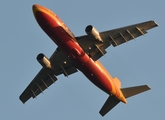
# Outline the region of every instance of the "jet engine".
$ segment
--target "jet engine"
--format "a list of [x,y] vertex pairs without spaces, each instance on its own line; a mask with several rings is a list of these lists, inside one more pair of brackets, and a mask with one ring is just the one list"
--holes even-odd
[[103,40],[101,38],[99,33],[96,28],[91,25],[88,25],[85,30],[85,31],[89,37],[95,40],[97,40],[101,42],[103,42]]
[[40,53],[37,57],[37,61],[45,68],[50,68],[48,69],[52,68],[51,65],[51,63],[49,59],[42,53]]

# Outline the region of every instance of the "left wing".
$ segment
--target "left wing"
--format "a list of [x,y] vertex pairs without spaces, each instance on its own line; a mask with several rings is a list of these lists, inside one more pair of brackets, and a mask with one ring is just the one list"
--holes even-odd
[[148,21],[146,22],[145,22],[137,24],[124,27],[111,30],[107,31],[101,32],[99,34],[102,39],[102,42],[92,39],[87,35],[79,37],[77,37],[77,40],[80,45],[84,50],[93,60],[97,60],[98,59],[106,53],[105,49],[111,45],[111,43],[114,47],[126,42],[127,42],[138,37],[147,33],[147,30],[151,29],[158,26],[154,21]]
[[57,48],[57,49],[49,59],[53,68],[53,69],[44,68],[44,66],[40,71],[28,86],[20,96],[20,100],[24,103],[29,99],[32,97],[34,98],[41,93],[52,84],[57,80],[56,76],[62,74],[62,73],[66,76],[67,76],[73,73],[77,72],[77,70],[75,66],[74,66],[72,62],[62,51]]

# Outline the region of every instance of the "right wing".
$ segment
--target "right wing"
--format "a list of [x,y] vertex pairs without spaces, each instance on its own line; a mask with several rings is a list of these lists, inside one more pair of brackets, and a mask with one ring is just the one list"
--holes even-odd
[[147,30],[151,29],[158,26],[155,21],[148,21],[146,22],[140,23],[124,27],[116,29],[103,32],[100,33],[100,35],[102,38],[103,39],[110,39],[111,44],[114,46],[114,47],[129,41],[138,37],[147,33]]
[[63,73],[66,77],[67,76],[73,73],[77,72],[77,70],[75,66],[74,66],[72,62],[62,51],[57,48],[57,49],[50,58],[51,65],[53,66],[53,69],[43,68],[40,71],[28,86],[20,96],[20,100],[24,103],[29,99],[32,97],[34,98],[41,93],[58,79],[55,76],[59,75]]
[[147,30],[151,29],[158,26],[155,22],[156,21],[148,21],[146,22],[140,23],[128,26],[115,29],[101,32],[99,34],[103,41],[104,42],[101,42],[97,40],[92,39],[87,35],[81,36],[76,38],[78,42],[85,52],[95,61],[97,60],[105,54],[107,54],[106,53],[105,49],[111,45],[111,44],[115,47],[121,44],[129,41],[147,33]]

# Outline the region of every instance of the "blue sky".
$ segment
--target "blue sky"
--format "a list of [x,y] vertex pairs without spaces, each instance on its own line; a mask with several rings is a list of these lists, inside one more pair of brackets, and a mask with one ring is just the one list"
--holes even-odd
[[[90,0],[92,1],[74,0],[67,1],[61,0],[46,0],[48,1],[34,0],[22,1],[20,0],[12,1],[7,0],[3,1],[1,0],[0,5],[0,44],[0,53],[1,57],[0,62],[0,72],[1,76],[0,83],[0,119],[7,120],[15,119],[20,120],[32,120],[45,119],[50,120],[55,119],[62,120],[69,119],[82,120],[86,119],[101,120],[108,120],[112,119],[119,120],[123,119],[132,120],[146,120],[165,119],[164,113],[165,109],[164,103],[165,99],[164,85],[165,83],[165,48],[164,31],[165,27],[164,0],[147,0],[143,1],[123,0],[108,0],[100,1]],[[39,53],[43,53],[49,58],[57,47],[43,31],[39,27],[33,15],[31,6],[36,3],[40,4],[49,8],[57,14],[66,24],[72,31],[77,36],[85,34],[85,27],[91,23],[99,31],[103,31],[150,20],[154,20],[158,23],[159,27],[152,29],[145,35],[134,40],[114,48],[112,46],[107,49],[107,54],[103,57],[100,60],[110,73],[112,76],[116,76],[121,80],[123,88],[136,85],[148,84],[151,88],[151,90],[128,99],[128,104],[120,103],[104,117],[101,117],[98,112],[106,100],[108,95],[103,92],[92,84],[82,73],[78,72],[66,78],[62,75],[58,76],[58,81],[42,94],[37,97],[37,99],[30,99],[26,104],[22,104],[18,97],[31,81],[41,68],[40,64],[37,62],[36,57]]]

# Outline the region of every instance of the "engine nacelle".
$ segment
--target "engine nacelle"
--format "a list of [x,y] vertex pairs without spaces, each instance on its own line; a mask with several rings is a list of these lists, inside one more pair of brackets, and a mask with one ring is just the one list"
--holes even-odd
[[42,53],[41,53],[37,56],[37,60],[44,68],[48,68],[51,69],[52,68],[51,63],[47,57]]
[[91,37],[93,39],[97,40],[101,42],[103,42],[103,40],[101,38],[99,33],[96,28],[91,25],[88,25],[85,30],[85,31],[89,37]]

